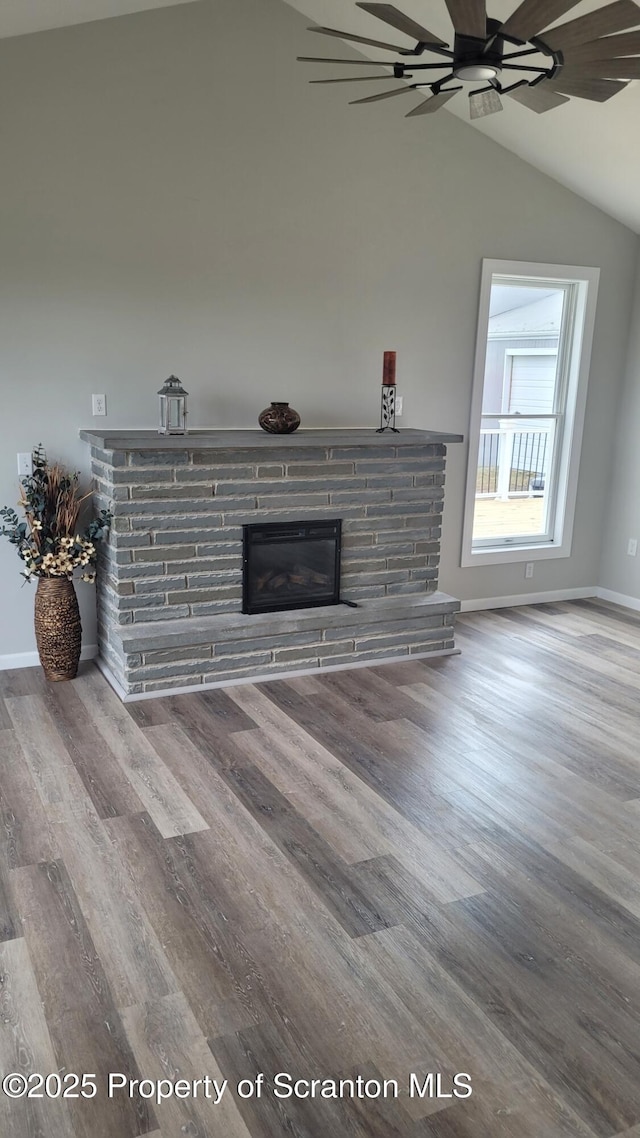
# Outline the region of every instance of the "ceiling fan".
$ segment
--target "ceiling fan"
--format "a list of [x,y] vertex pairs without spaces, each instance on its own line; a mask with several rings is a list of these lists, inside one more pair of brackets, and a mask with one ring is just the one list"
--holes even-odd
[[[480,118],[503,110],[501,95],[505,95],[537,113],[544,113],[568,102],[570,96],[603,103],[624,88],[631,79],[640,79],[640,30],[628,31],[640,25],[640,8],[634,0],[619,0],[563,24],[548,27],[577,5],[580,0],[524,0],[505,22],[487,17],[486,0],[444,0],[455,30],[452,47],[391,4],[358,2],[357,6],[415,42],[414,48],[323,27],[311,27],[310,31],[393,52],[397,60],[356,60],[298,57],[302,62],[392,67],[393,73],[311,80],[314,84],[415,78],[415,72],[429,73],[408,84],[351,101],[360,105],[415,92],[429,95],[405,117],[431,114],[447,103],[467,83],[483,85],[469,92],[470,118]],[[437,62],[415,62],[427,53],[441,57]]]

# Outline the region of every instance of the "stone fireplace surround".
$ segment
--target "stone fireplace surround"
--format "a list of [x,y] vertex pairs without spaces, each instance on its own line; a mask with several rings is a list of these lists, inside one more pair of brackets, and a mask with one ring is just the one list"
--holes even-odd
[[[99,665],[124,701],[244,681],[453,652],[453,621],[460,602],[437,590],[446,444],[462,441],[462,436],[415,430],[379,434],[371,430],[304,430],[288,436],[271,436],[259,431],[205,431],[165,438],[152,431],[90,431],[81,431],[81,438],[89,444],[96,505],[112,509],[114,517],[109,537],[102,550],[98,583]],[[357,609],[339,605],[251,615],[241,613],[242,525],[258,522],[305,521],[342,517],[341,597],[357,603]]]

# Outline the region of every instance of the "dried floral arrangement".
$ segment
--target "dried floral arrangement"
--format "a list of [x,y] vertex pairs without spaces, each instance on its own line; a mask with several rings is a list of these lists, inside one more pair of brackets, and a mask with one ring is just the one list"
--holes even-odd
[[112,517],[109,511],[103,510],[78,533],[78,525],[83,506],[91,496],[91,492],[81,495],[78,473],[69,473],[58,463],[49,464],[44,448],[39,444],[32,452],[32,473],[20,480],[20,504],[26,520],[21,521],[16,511],[10,507],[0,508],[0,516],[4,523],[0,529],[0,535],[5,536],[15,546],[25,566],[21,574],[28,580],[35,578],[64,578],[71,580],[76,569],[81,569],[81,579],[91,583],[95,581],[97,556],[96,543],[104,538]]

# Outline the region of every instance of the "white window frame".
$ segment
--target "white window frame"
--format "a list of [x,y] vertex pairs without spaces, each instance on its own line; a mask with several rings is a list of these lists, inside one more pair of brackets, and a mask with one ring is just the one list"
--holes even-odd
[[[461,566],[467,567],[568,557],[571,553],[580,461],[600,270],[599,268],[484,259],[482,267],[479,310],[469,433],[469,454],[462,543]],[[542,284],[575,285],[575,303],[569,361],[566,374],[567,390],[562,436],[556,456],[557,481],[552,533],[541,541],[534,538],[513,544],[497,541],[494,547],[473,548],[473,525],[488,332],[492,281],[494,276],[536,279]]]

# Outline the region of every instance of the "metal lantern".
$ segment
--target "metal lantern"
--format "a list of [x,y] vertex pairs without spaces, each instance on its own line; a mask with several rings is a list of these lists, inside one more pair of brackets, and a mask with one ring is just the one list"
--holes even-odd
[[159,434],[168,435],[181,435],[186,433],[187,399],[188,393],[183,387],[177,376],[171,375],[159,391],[160,419]]

